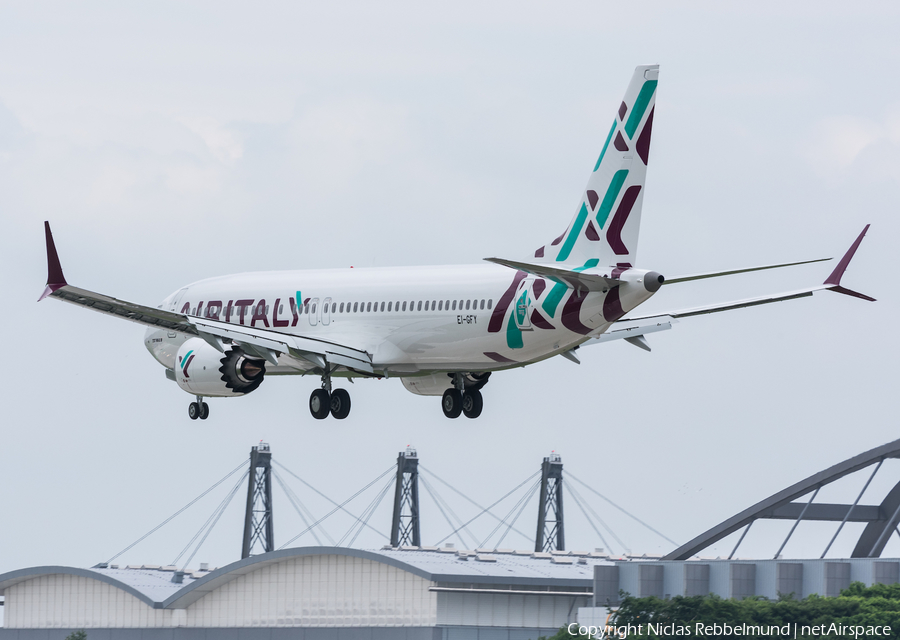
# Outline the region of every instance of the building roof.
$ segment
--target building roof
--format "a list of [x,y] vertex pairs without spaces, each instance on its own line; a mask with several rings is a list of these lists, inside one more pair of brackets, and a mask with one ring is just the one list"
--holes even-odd
[[390,565],[419,576],[433,582],[479,585],[533,586],[546,589],[553,587],[592,587],[593,565],[611,563],[604,554],[562,552],[538,553],[497,550],[466,551],[447,548],[385,548],[377,550],[361,550],[338,547],[302,547],[276,551],[243,559],[209,572],[185,572],[182,583],[173,582],[176,568],[147,565],[118,568],[99,566],[87,569],[58,566],[37,567],[0,574],[0,592],[18,583],[45,575],[64,574],[91,578],[107,583],[130,593],[154,608],[184,608],[228,582],[266,566],[297,557],[324,555],[339,555],[366,559]]

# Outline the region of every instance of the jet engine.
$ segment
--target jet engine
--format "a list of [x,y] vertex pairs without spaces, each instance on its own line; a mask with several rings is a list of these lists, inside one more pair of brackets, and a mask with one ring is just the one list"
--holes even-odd
[[262,383],[265,373],[265,360],[247,357],[239,346],[231,347],[223,354],[217,350],[201,338],[191,338],[183,343],[177,352],[175,371],[175,380],[182,389],[192,394],[210,397],[230,397],[243,395],[252,392]]

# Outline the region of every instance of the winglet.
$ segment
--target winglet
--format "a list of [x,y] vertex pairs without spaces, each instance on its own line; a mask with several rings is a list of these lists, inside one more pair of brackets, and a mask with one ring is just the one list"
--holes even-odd
[[841,286],[841,280],[844,273],[870,226],[868,223],[854,242],[839,262],[833,271],[823,284],[830,285],[829,290],[870,301],[876,301],[872,297],[854,291]]
[[42,300],[58,289],[67,285],[60,263],[57,251],[55,247],[49,222],[45,221],[45,230],[48,272],[47,283],[44,291],[38,301]]
[[842,258],[829,277],[825,280],[823,284],[840,285],[842,276],[858,248],[870,226],[868,223],[861,233]]

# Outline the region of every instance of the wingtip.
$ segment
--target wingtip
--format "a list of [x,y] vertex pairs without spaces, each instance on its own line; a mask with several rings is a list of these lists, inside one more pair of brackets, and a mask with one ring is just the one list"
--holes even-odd
[[46,245],[48,273],[46,287],[38,301],[42,300],[56,290],[68,284],[64,276],[53,238],[50,226],[49,221],[44,221]]
[[867,224],[854,242],[838,263],[833,271],[823,284],[839,286],[841,283],[841,279],[846,269],[866,234],[871,224]]

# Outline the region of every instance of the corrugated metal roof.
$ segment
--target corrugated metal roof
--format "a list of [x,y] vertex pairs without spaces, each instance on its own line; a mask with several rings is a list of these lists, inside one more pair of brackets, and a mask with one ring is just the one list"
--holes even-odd
[[245,559],[209,572],[186,572],[181,583],[173,582],[174,567],[154,565],[130,565],[124,568],[97,567],[86,569],[53,566],[19,570],[0,575],[0,590],[22,581],[43,575],[68,574],[94,578],[128,591],[154,608],[187,606],[201,596],[236,578],[268,565],[298,557],[321,555],[342,555],[381,561],[435,582],[466,584],[528,585],[540,588],[567,587],[590,587],[593,580],[593,567],[598,564],[612,564],[607,556],[599,554],[540,554],[502,549],[459,550],[444,548],[385,548],[374,550],[357,550],[339,547],[304,547],[273,552]]

